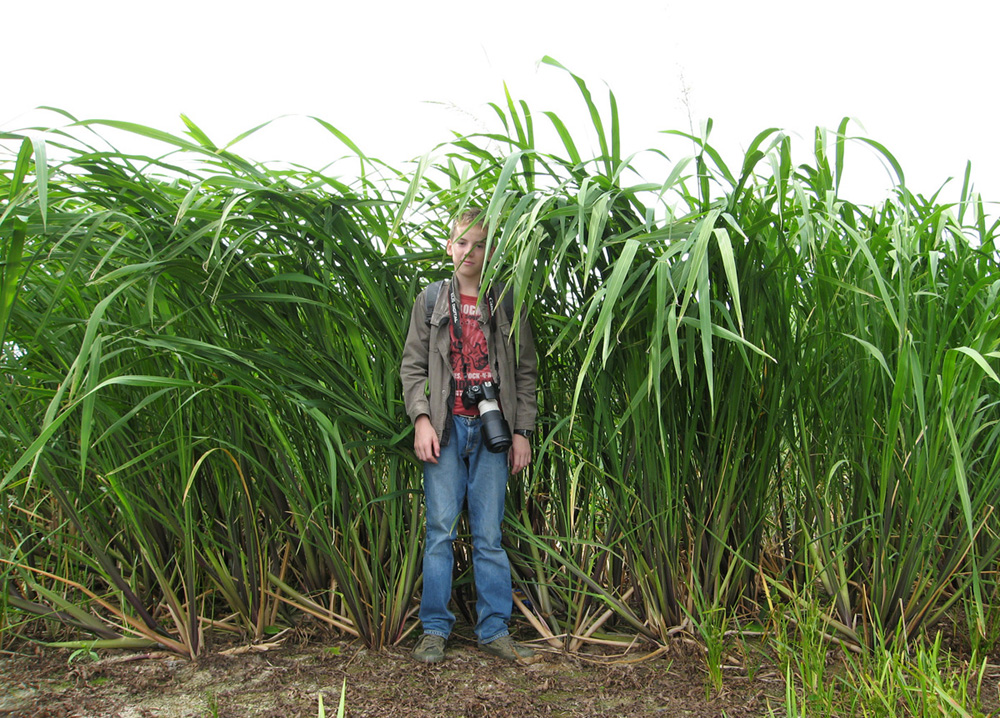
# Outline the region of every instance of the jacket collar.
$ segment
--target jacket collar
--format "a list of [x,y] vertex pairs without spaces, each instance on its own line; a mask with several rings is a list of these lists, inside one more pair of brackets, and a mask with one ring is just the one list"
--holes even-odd
[[[446,280],[442,288],[438,295],[434,308],[431,315],[430,323],[435,326],[439,326],[449,321],[450,317],[450,303],[452,294],[456,292],[458,284],[453,275],[452,278]],[[483,322],[488,324],[491,316],[489,305],[489,301],[480,298],[479,306]],[[455,296],[457,302],[459,297]]]

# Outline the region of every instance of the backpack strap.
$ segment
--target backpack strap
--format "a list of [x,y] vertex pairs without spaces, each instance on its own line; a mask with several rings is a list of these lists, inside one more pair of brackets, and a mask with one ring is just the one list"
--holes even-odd
[[506,291],[503,295],[501,302],[501,305],[505,311],[509,322],[513,322],[514,318],[514,298],[512,292]]
[[425,323],[429,326],[431,322],[432,313],[442,287],[446,280],[437,280],[428,286],[425,295]]

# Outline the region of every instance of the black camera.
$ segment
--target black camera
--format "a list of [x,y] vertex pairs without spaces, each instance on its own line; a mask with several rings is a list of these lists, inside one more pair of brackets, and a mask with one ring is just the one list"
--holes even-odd
[[497,386],[491,382],[483,383],[466,387],[462,394],[462,404],[467,409],[478,408],[482,425],[482,435],[486,449],[492,453],[501,453],[509,449],[512,444],[512,437],[510,429],[499,408]]

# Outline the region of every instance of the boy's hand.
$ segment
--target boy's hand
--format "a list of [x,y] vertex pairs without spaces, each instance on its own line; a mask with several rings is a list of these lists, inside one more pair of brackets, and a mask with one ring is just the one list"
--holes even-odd
[[416,455],[419,460],[436,464],[438,463],[437,458],[440,454],[440,444],[436,433],[427,414],[422,414],[417,419],[414,425],[415,429],[414,450]]
[[531,448],[529,440],[525,437],[519,434],[514,434],[512,438],[512,445],[509,451],[509,466],[512,474],[518,473],[529,465],[531,460]]

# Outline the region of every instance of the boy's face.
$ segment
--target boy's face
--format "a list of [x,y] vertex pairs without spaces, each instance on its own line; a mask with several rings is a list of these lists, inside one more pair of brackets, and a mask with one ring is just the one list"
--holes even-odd
[[456,239],[448,241],[446,247],[447,252],[454,262],[456,272],[462,280],[471,280],[477,287],[478,285],[486,257],[485,253],[486,231],[482,225],[477,224],[465,228]]

